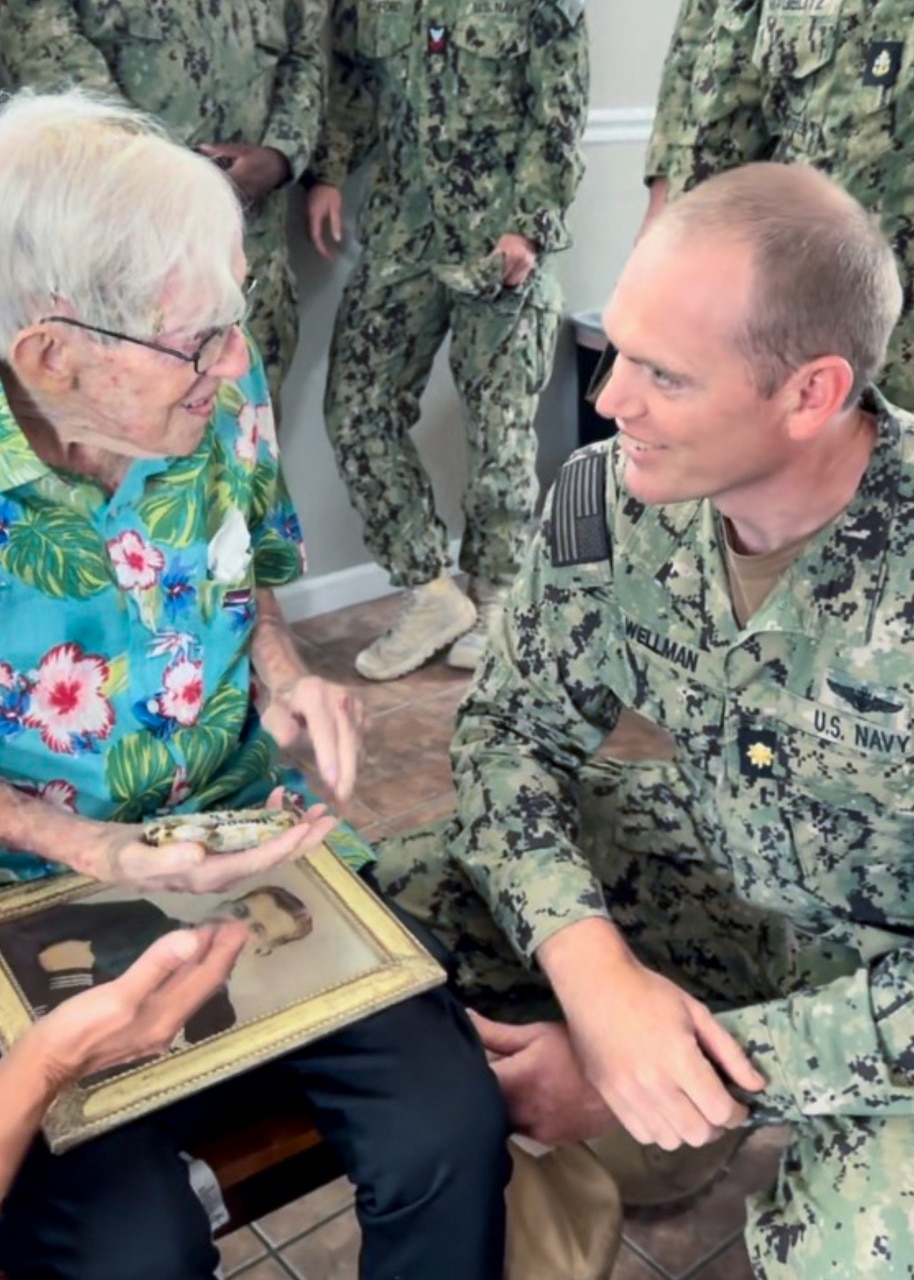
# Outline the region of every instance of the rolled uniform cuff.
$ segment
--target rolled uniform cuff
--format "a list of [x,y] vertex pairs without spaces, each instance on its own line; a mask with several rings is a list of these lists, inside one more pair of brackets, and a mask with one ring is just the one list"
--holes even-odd
[[789,1075],[778,1049],[777,1018],[772,1016],[778,1006],[765,1005],[747,1007],[715,1014],[715,1018],[737,1041],[752,1064],[765,1078],[768,1083],[762,1092],[753,1093],[728,1085],[734,1096],[750,1108],[752,1122],[762,1124],[802,1118],[802,1114],[789,1082]]
[[570,243],[570,236],[565,225],[564,216],[553,210],[541,209],[531,212],[520,212],[513,221],[512,230],[523,236],[537,246],[538,250],[543,253],[551,253],[566,248]]
[[668,185],[668,198],[673,199],[697,184],[700,175],[695,150],[691,147],[659,144],[649,148],[645,166],[645,182],[648,186],[656,178],[666,178]]
[[267,131],[261,142],[262,147],[272,148],[284,156],[289,166],[289,176],[283,185],[297,181],[306,170],[310,156],[310,149],[302,139],[293,136],[281,129]]
[[499,905],[489,907],[519,958],[528,969],[537,967],[536,952],[552,936],[567,927],[586,919],[596,918],[611,921],[611,916],[604,902],[601,891],[588,888],[575,895],[571,892],[560,900],[556,894],[541,902],[531,901],[528,894],[521,910],[507,916]]

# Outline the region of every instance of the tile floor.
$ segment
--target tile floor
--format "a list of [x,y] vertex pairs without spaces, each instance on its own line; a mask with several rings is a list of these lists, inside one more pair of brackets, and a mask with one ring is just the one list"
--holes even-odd
[[[367,709],[366,751],[356,796],[344,815],[370,840],[407,830],[450,813],[453,804],[448,761],[450,721],[468,680],[439,661],[395,683],[373,685],[360,679],[353,670],[354,654],[389,623],[398,605],[394,596],[379,601],[325,615],[300,624],[295,628],[312,671],[356,688]],[[772,1179],[784,1136],[780,1129],[756,1132],[736,1155],[725,1177],[688,1210],[672,1213],[629,1214],[625,1220],[624,1245],[613,1276],[618,1280],[752,1280],[740,1233],[744,1219],[743,1196]],[[357,1280],[358,1233],[349,1183],[342,1178],[221,1241],[225,1276],[251,1280]]]

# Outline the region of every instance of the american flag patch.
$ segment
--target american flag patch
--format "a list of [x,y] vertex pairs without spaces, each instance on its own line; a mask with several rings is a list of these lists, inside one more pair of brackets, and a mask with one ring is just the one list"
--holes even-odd
[[551,551],[553,564],[560,567],[605,561],[609,559],[609,542],[606,524],[606,453],[601,450],[571,459],[563,468],[558,478],[552,514]]

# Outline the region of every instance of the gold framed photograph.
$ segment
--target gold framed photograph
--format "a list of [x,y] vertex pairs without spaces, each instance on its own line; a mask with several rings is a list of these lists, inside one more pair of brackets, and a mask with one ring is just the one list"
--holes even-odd
[[189,1095],[446,980],[443,970],[357,875],[326,846],[238,884],[220,894],[138,893],[68,874],[4,889],[0,896],[0,1041],[6,1050],[41,1015],[83,989],[117,977],[158,937],[173,929],[227,916],[248,920],[251,937],[227,981],[190,1019],[164,1056],[86,1076],[62,1092],[49,1111],[43,1128],[51,1149],[58,1153],[102,1132]]

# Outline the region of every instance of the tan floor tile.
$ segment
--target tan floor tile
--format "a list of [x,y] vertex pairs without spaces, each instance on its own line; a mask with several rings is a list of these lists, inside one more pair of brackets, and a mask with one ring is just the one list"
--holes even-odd
[[283,1249],[282,1256],[308,1280],[357,1280],[360,1234],[354,1211],[350,1211],[325,1224],[307,1236]]
[[618,1258],[612,1272],[612,1280],[658,1280],[659,1272],[645,1263],[639,1256],[626,1246],[623,1241]]
[[223,1269],[227,1276],[235,1269],[264,1255],[266,1250],[262,1242],[247,1228],[243,1228],[217,1241],[222,1261]]
[[275,1261],[271,1259],[264,1259],[249,1270],[244,1271],[238,1280],[289,1280],[288,1273]]
[[392,834],[397,835],[416,830],[439,821],[450,816],[454,812],[456,799],[453,787],[447,791],[432,797],[420,805],[388,819],[386,824]]
[[694,1280],[753,1280],[754,1274],[743,1242],[739,1240],[716,1259],[700,1269],[695,1273]]
[[420,762],[434,755],[447,761],[452,735],[451,720],[434,709],[428,710],[422,705],[411,704],[404,708],[372,718],[366,726],[365,749],[367,761],[374,764],[386,762],[388,769],[401,763]]
[[361,829],[360,834],[367,843],[372,846],[376,846],[379,842],[395,834],[392,827],[383,821],[379,820]]
[[359,787],[359,798],[378,814],[381,819],[388,822],[407,810],[415,808],[433,798],[447,792],[451,786],[450,770],[447,761],[430,760],[423,763],[420,770],[404,774],[402,769],[394,776],[372,776]]
[[274,1246],[282,1245],[294,1236],[313,1229],[351,1202],[353,1197],[353,1188],[346,1177],[340,1177],[306,1196],[287,1205],[262,1219],[257,1224]]

